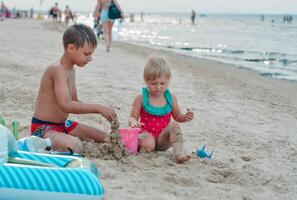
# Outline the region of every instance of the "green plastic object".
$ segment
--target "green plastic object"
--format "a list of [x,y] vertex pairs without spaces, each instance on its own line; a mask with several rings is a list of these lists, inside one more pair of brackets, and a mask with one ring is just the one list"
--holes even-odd
[[12,127],[13,131],[12,131],[15,138],[17,141],[19,138],[19,131],[18,130],[20,123],[19,121],[13,121],[12,123]]
[[6,126],[6,122],[5,118],[3,118],[0,114],[0,124],[4,126]]

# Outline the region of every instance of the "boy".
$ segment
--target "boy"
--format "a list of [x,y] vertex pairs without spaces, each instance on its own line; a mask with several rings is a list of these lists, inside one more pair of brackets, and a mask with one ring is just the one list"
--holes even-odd
[[96,36],[90,28],[81,24],[75,24],[67,29],[63,35],[64,53],[58,62],[49,66],[45,71],[42,77],[38,94],[35,104],[35,109],[31,127],[31,134],[37,136],[45,138],[51,138],[54,150],[63,151],[68,151],[68,147],[75,152],[79,153],[81,149],[79,140],[75,137],[83,138],[90,138],[95,140],[95,142],[104,142],[106,135],[106,133],[98,129],[72,121],[67,119],[70,113],[79,114],[98,113],[105,117],[109,122],[116,117],[115,111],[109,107],[103,105],[97,104],[81,103],[78,99],[76,88],[75,74],[75,70],[74,66],[83,67],[92,60],[92,55],[97,45]]

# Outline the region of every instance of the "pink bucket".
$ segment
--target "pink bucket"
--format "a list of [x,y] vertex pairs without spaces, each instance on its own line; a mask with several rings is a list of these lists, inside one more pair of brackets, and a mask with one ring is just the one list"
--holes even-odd
[[119,131],[121,135],[123,144],[124,144],[127,150],[131,153],[135,154],[137,153],[138,145],[138,133],[139,133],[141,129],[139,128],[119,128]]

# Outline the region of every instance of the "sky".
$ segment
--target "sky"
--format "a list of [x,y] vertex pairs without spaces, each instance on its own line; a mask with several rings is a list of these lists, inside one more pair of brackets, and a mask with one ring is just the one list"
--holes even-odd
[[[198,13],[244,13],[267,14],[297,14],[297,0],[118,0],[124,12],[178,12],[189,13],[193,9]],[[72,10],[77,11],[93,11],[94,7],[96,3],[96,0],[43,0],[42,6],[40,6],[40,0],[3,0],[6,5],[11,8],[15,7],[18,9],[29,9],[32,5],[36,11],[40,9],[46,10],[57,2],[59,3],[60,8],[64,9],[66,5],[70,6]]]

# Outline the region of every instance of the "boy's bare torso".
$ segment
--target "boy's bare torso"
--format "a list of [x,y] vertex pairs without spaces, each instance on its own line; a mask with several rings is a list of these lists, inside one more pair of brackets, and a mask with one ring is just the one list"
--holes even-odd
[[[47,68],[42,77],[38,94],[35,105],[34,117],[42,120],[56,123],[60,123],[65,121],[68,117],[69,113],[64,112],[58,105],[58,100],[59,96],[57,96],[55,91],[56,87],[67,87],[65,92],[67,96],[68,100],[77,100],[77,97],[75,85],[75,70],[72,68],[67,68],[59,63],[50,66]],[[57,76],[61,80],[61,78],[67,81],[57,81]]]

